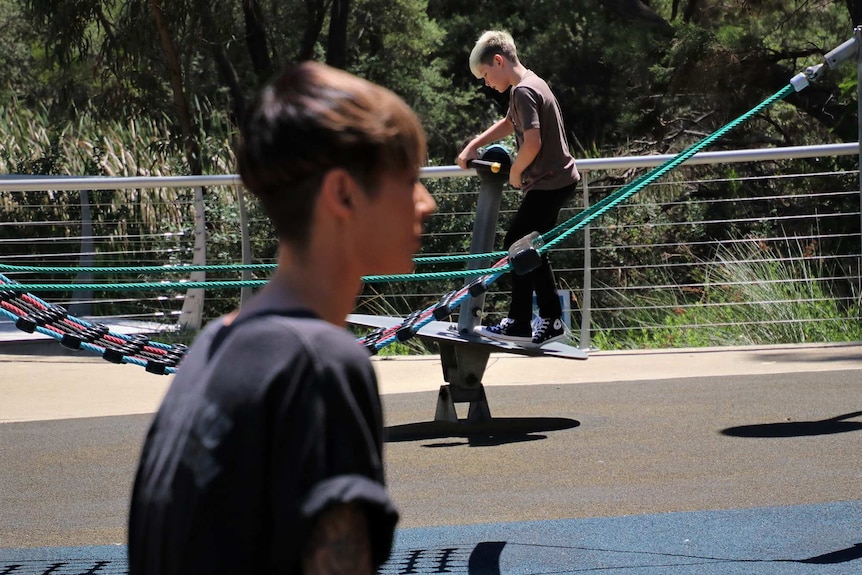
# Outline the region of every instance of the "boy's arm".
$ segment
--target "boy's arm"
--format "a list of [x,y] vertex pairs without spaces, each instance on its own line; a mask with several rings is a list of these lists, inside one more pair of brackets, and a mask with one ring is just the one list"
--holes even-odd
[[467,162],[478,157],[478,150],[479,148],[504,138],[514,132],[514,127],[511,122],[504,118],[495,123],[481,134],[477,136],[467,144],[456,160],[458,165],[463,169],[467,169]]
[[362,507],[356,504],[336,504],[322,512],[317,519],[303,551],[302,570],[305,575],[373,575],[370,538],[368,531],[368,522]]
[[539,128],[532,128],[524,131],[523,136],[524,140],[519,148],[518,153],[514,162],[510,169],[510,185],[515,188],[520,189],[522,186],[522,176],[524,171],[534,160],[540,151],[542,142]]

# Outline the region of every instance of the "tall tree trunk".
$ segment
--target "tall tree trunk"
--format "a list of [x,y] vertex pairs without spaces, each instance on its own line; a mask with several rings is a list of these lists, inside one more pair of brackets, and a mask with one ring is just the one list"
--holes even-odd
[[[79,196],[81,211],[81,243],[78,263],[79,267],[92,267],[95,263],[94,228],[91,207],[88,190],[79,190]],[[93,311],[92,301],[95,297],[92,288],[86,288],[87,284],[93,284],[93,272],[80,272],[76,275],[75,283],[85,287],[82,289],[73,291],[68,314],[78,317],[91,316]]]
[[232,107],[231,112],[233,121],[237,123],[241,121],[243,115],[246,107],[245,95],[242,90],[237,73],[229,58],[225,48],[223,44],[218,44],[213,47],[214,55],[219,77],[223,84],[227,86],[231,96]]
[[694,21],[695,17],[698,12],[700,8],[700,0],[689,0],[683,14],[683,21],[687,23]]
[[309,19],[304,31],[297,60],[302,61],[310,60],[314,53],[314,47],[317,42],[321,32],[326,13],[325,6],[325,0],[306,0],[306,5],[308,13]]
[[274,72],[273,63],[269,52],[266,31],[262,23],[262,17],[258,0],[243,0],[242,5],[246,37],[246,43],[253,69],[260,83],[266,82]]
[[673,32],[672,26],[660,15],[647,5],[640,0],[600,0],[600,3],[606,8],[616,14],[624,20],[635,25],[648,28],[663,35],[672,36]]
[[[205,39],[212,48],[212,52],[220,82],[227,87],[231,97],[231,115],[233,121],[238,122],[244,113],[246,102],[239,78],[226,50],[225,45],[218,37],[216,20],[213,15],[211,7],[205,7],[200,14],[203,25]],[[212,38],[206,38],[208,30]]]
[[853,25],[856,26],[862,24],[862,0],[845,0],[845,4],[850,15]]
[[350,0],[333,0],[330,21],[326,62],[331,66],[343,69],[346,67],[346,50],[347,32],[350,4]]
[[[159,34],[166,61],[173,94],[174,105],[179,119],[185,145],[187,160],[192,175],[202,175],[202,167],[199,143],[195,137],[188,99],[185,93],[183,82],[182,69],[177,49],[167,25],[160,0],[148,0]],[[206,265],[206,241],[204,199],[205,191],[203,187],[196,187],[194,207],[195,221],[195,245],[192,264],[197,265]],[[202,317],[205,298],[205,290],[199,288],[187,290],[181,315],[178,322],[183,329],[199,330],[202,324]],[[191,272],[190,281],[205,281],[206,277],[205,272]]]
[[184,90],[182,70],[179,55],[164,16],[161,0],[148,0],[149,4],[159,35],[166,62],[170,82],[172,90],[174,106],[178,117],[183,136],[187,159],[191,173],[196,176],[202,174],[202,168],[199,143],[195,137],[188,100]]

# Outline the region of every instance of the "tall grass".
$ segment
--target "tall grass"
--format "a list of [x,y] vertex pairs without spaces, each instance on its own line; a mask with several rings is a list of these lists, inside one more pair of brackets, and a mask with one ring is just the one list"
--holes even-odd
[[[41,252],[54,252],[48,265],[125,266],[190,263],[194,229],[194,190],[177,188],[58,192],[52,191],[0,193],[0,226],[0,237],[15,240],[0,246],[0,255],[24,264],[42,264]],[[96,110],[83,110],[72,120],[57,121],[47,107],[31,109],[14,99],[0,105],[0,173],[16,175],[88,176],[161,176],[189,174],[178,133],[170,119],[136,116],[120,120],[103,118]],[[215,187],[206,190],[207,209],[208,263],[238,263],[240,255],[236,218],[221,217],[236,209],[236,189]],[[196,115],[202,127],[199,137],[204,172],[222,174],[234,172],[233,128],[228,118],[204,102],[196,101]],[[154,297],[163,293],[156,290],[148,297],[134,297],[135,303],[98,305],[103,313],[135,313],[143,301],[167,301]],[[226,292],[213,292],[206,304],[216,306],[204,312],[209,318],[236,304],[239,296],[218,301]],[[100,276],[99,281],[159,281],[166,278],[153,275]],[[69,256],[61,256],[50,238],[66,238],[62,248]],[[69,276],[39,276],[36,281],[65,281]],[[43,239],[25,244],[21,238]],[[105,294],[106,302],[117,294]],[[85,245],[85,235],[92,244]],[[96,253],[83,259],[93,249]]]
[[[15,99],[0,106],[0,172],[9,174],[131,176],[162,176],[187,174],[188,170],[179,143],[181,138],[168,118],[131,117],[124,120],[102,119],[96,112],[84,110],[73,120],[56,123],[47,108],[28,109]],[[207,103],[196,101],[197,115],[208,119],[207,132],[201,131],[200,137],[205,173],[233,173],[235,162],[232,145],[233,130],[227,118],[213,110]],[[182,221],[183,217],[178,211],[180,190],[162,188],[134,194],[134,211],[137,221],[150,226]],[[116,212],[120,205],[128,208],[129,197],[118,194],[111,200]]]
[[[392,296],[380,293],[375,287],[368,285],[365,290],[366,294],[360,301],[356,313],[383,316],[404,317],[412,311],[410,304],[401,296]],[[421,339],[416,336],[404,342],[396,342],[381,349],[379,353],[383,356],[392,355],[424,355],[436,353],[436,345],[427,344]],[[373,330],[368,328],[355,326],[351,326],[351,330],[359,337],[366,335]]]
[[857,290],[850,281],[837,285],[821,278],[829,277],[827,259],[816,256],[811,246],[791,246],[792,255],[781,255],[753,240],[720,248],[708,269],[702,289],[680,288],[655,291],[636,300],[621,291],[614,292],[618,306],[626,310],[607,325],[593,324],[597,332],[592,341],[601,349],[671,348],[713,346],[862,341],[862,311]]

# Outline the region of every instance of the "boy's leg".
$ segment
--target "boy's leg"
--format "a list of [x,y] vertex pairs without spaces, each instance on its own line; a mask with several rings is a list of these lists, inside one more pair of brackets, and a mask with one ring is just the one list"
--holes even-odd
[[[511,223],[504,239],[503,247],[506,251],[519,239],[534,231],[542,232],[539,228],[547,219],[547,204],[538,196],[539,192],[529,192],[523,199]],[[532,318],[532,304],[533,282],[532,273],[521,275],[510,273],[511,289],[511,299],[508,316],[511,320],[529,325]]]
[[[547,256],[543,256],[541,265],[536,270],[524,275],[511,274],[512,296],[508,317],[518,322],[525,321],[529,323],[532,318],[532,294],[535,289],[541,317],[559,318],[562,313],[556,289],[554,274]],[[514,217],[504,240],[504,248],[508,249],[514,242],[532,232],[546,233],[556,225],[560,210],[574,196],[575,184],[559,190],[535,190],[527,193]]]
[[529,274],[532,281],[533,289],[536,294],[536,299],[540,317],[547,318],[557,318],[562,316],[562,309],[557,290],[553,269],[547,256],[544,256],[540,266]]
[[556,287],[553,270],[546,257],[544,263],[530,274],[533,276],[533,285],[535,289],[540,321],[536,324],[531,341],[532,345],[539,346],[566,338],[566,331],[562,319],[562,308]]
[[512,320],[529,325],[532,318],[532,305],[533,283],[532,272],[524,275],[510,274],[511,284],[511,299],[508,316]]
[[547,256],[543,256],[541,265],[527,274],[523,275],[512,274],[512,301],[510,306],[509,317],[515,320],[529,322],[532,318],[532,295],[535,290],[537,304],[540,317],[549,318],[562,317],[562,309],[557,292],[553,270]]

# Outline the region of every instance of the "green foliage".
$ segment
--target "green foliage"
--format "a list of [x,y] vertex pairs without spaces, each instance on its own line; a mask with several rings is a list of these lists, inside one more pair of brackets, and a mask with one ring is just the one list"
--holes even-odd
[[[462,3],[451,0],[362,0],[351,3],[346,55],[347,69],[394,89],[418,111],[428,132],[433,163],[450,163],[464,141],[504,113],[507,98],[482,87],[469,73],[466,60],[473,42],[484,29],[502,27],[514,33],[523,62],[549,81],[562,104],[572,145],[583,156],[623,149],[634,151],[680,149],[691,140],[692,131],[709,130],[775,89],[773,77],[782,82],[853,33],[846,7],[835,1],[702,2],[684,19],[670,0],[649,3],[650,21],[611,9],[609,2],[554,0]],[[0,45],[0,62],[7,62],[7,81],[20,97],[47,99],[53,118],[69,118],[92,100],[104,115],[175,116],[177,112],[168,79],[165,56],[148,2],[8,0],[0,3],[0,18],[7,33]],[[186,97],[209,102],[232,115],[274,70],[301,57],[325,58],[328,52],[329,4],[323,0],[276,2],[269,0],[250,2],[187,0],[161,3],[170,33],[179,53]],[[803,138],[823,142],[836,122],[844,134],[846,119],[831,112],[817,117],[825,130],[775,129],[775,121],[743,129],[735,139],[797,143]],[[847,110],[854,110],[850,88],[854,75],[850,69],[839,71],[825,99],[843,95]],[[256,34],[243,5],[257,8],[259,30]]]
[[[6,240],[2,254],[33,265],[56,262],[57,252],[64,256],[63,265],[102,266],[133,266],[189,263],[182,245],[182,233],[193,218],[190,212],[189,190],[167,188],[147,190],[116,190],[53,192],[13,192],[0,195],[0,220],[8,225],[0,226],[0,241]],[[145,117],[120,120],[103,119],[91,110],[82,111],[72,120],[56,122],[46,106],[31,110],[15,98],[0,107],[0,172],[24,175],[93,176],[151,176],[170,175],[184,172],[184,160],[175,153],[171,123]],[[210,188],[207,198],[210,208],[210,263],[237,263],[240,259],[235,228],[235,189]],[[229,123],[210,108],[201,103],[198,114],[206,117],[211,130],[201,139],[205,164],[216,173],[229,173],[233,164]],[[99,276],[99,281],[159,281],[165,278],[158,274],[144,274],[130,278],[128,274]],[[274,247],[261,238],[273,237],[258,230],[266,226],[256,225],[256,253],[271,257]],[[99,238],[99,254],[77,256],[91,252],[82,236]],[[38,281],[67,283],[69,274],[45,274]],[[109,309],[109,313],[135,313],[138,304],[129,303]],[[84,209],[90,212],[92,230],[85,233],[82,216]],[[28,242],[21,242],[21,229],[12,222],[26,225]],[[235,304],[235,300],[212,310],[213,314]],[[112,295],[96,293],[96,299]]]
[[[354,5],[355,14],[349,35],[357,40],[351,43],[348,68],[354,73],[388,87],[400,95],[418,113],[426,129],[432,157],[444,157],[447,164],[461,151],[450,144],[450,135],[464,117],[466,100],[463,94],[452,93],[451,81],[446,77],[445,62],[434,55],[445,39],[445,33],[438,23],[427,17],[427,0],[363,0]],[[393,66],[393,62],[401,62],[401,66]]]
[[3,24],[4,33],[0,37],[0,67],[3,71],[4,80],[0,87],[0,101],[4,101],[14,96],[28,94],[38,90],[38,82],[40,53],[32,48],[37,36],[27,22],[24,16],[13,2],[6,0],[0,2],[0,20]]
[[701,289],[679,287],[654,291],[647,295],[639,295],[637,304],[621,291],[617,291],[617,305],[628,310],[611,323],[599,328],[592,342],[601,349],[667,348],[767,344],[858,341],[862,338],[862,325],[858,294],[842,299],[838,298],[834,287],[814,278],[824,277],[823,262],[809,249],[802,247],[793,259],[778,253],[768,253],[757,240],[719,250],[714,269]]

